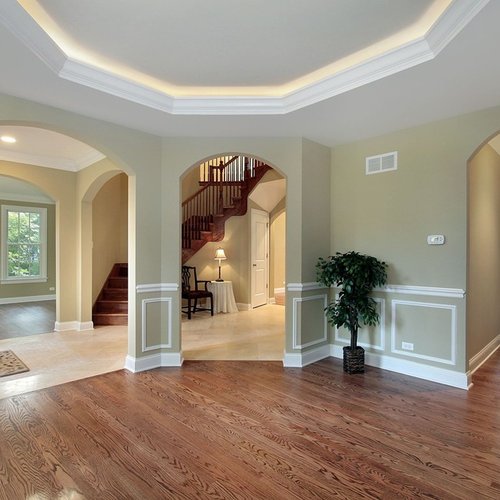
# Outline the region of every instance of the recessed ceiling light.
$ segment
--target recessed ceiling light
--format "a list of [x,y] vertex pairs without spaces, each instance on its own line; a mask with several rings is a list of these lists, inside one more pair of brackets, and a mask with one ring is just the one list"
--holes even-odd
[[2,136],[1,135],[0,139],[2,142],[9,143],[15,143],[16,141],[15,137],[6,135]]

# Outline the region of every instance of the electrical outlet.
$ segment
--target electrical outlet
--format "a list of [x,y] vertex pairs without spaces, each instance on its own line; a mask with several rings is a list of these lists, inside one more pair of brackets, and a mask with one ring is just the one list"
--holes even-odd
[[49,291],[55,291],[55,287],[49,287]]
[[412,351],[414,350],[414,344],[412,343],[406,342],[402,342],[402,349]]

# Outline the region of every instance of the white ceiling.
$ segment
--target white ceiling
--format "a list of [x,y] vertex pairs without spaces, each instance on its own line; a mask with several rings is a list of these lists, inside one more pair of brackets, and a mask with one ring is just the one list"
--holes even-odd
[[[332,146],[489,107],[500,105],[500,65],[498,61],[500,5],[499,0],[454,0],[439,18],[449,0],[434,2],[427,0],[304,0],[291,2],[283,0],[245,2],[188,0],[177,1],[87,0],[83,2],[63,0],[1,0],[0,5],[0,36],[1,92],[163,136],[208,137],[268,136],[273,137],[303,137]],[[266,97],[236,101],[239,107],[249,103],[249,109],[221,110],[221,106],[233,106],[236,92],[253,87],[266,92],[308,77],[314,74],[304,99],[294,102]],[[61,32],[68,39],[56,40],[69,54],[60,49],[20,6],[20,2],[31,10],[42,6],[58,26],[51,33],[55,40]],[[213,103],[201,111],[214,114],[177,115],[176,110],[196,112],[202,102],[182,98],[182,93],[193,86],[201,92],[220,91],[227,100],[205,96],[204,103]],[[392,52],[394,59],[380,53],[381,41],[415,33],[427,30],[425,36]],[[366,55],[368,50],[375,50],[373,58],[335,73],[350,57]],[[166,86],[175,85],[181,98],[166,106]],[[324,70],[330,76],[314,80]],[[429,29],[430,16],[439,17]],[[411,60],[408,46],[414,51],[415,61]]]
[[0,137],[6,135],[16,138],[16,143],[5,143],[0,140],[0,160],[16,162],[72,171],[77,171],[90,165],[103,158],[103,155],[88,145],[65,135],[51,131],[33,127],[0,125]]

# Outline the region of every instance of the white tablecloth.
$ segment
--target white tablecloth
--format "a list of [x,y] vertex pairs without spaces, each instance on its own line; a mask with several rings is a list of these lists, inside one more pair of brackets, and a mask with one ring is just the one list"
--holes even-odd
[[233,289],[231,281],[225,281],[221,282],[213,281],[208,284],[208,289],[213,293],[214,301],[214,313],[224,312],[225,313],[230,313],[239,312],[235,301]]

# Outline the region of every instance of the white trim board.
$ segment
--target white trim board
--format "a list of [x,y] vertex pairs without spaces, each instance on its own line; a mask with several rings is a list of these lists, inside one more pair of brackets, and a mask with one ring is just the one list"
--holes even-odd
[[159,353],[137,358],[127,354],[124,365],[124,369],[134,373],[161,367],[178,367],[182,366],[184,360],[182,354],[183,353]]
[[287,368],[300,368],[316,362],[326,358],[330,357],[330,344],[326,344],[309,350],[302,353],[289,353],[285,352],[283,360],[283,366]]
[[156,284],[140,284],[136,286],[137,293],[144,293],[165,292],[175,292],[179,290],[179,285],[176,283],[160,283]]
[[38,302],[56,300],[56,295],[43,295],[20,297],[0,298],[0,304],[12,304],[21,303]]
[[[374,288],[374,292],[389,293],[415,295],[436,296],[441,297],[464,298],[466,293],[465,290],[456,288],[437,287],[414,285],[400,285],[388,284],[382,287],[378,287]],[[326,288],[325,286],[317,282],[308,282],[304,283],[287,283],[287,291],[296,291],[300,292],[305,291],[321,290]],[[337,289],[340,287],[332,286],[331,289]]]
[[[451,370],[418,363],[411,361],[392,357],[376,353],[365,352],[365,364],[371,366],[422,379],[466,390],[471,386],[469,373],[463,373]],[[343,359],[343,346],[331,345],[331,356],[339,359]]]
[[500,333],[491,341],[479,352],[475,355],[469,360],[469,370],[470,376],[484,363],[495,353],[500,346]]

